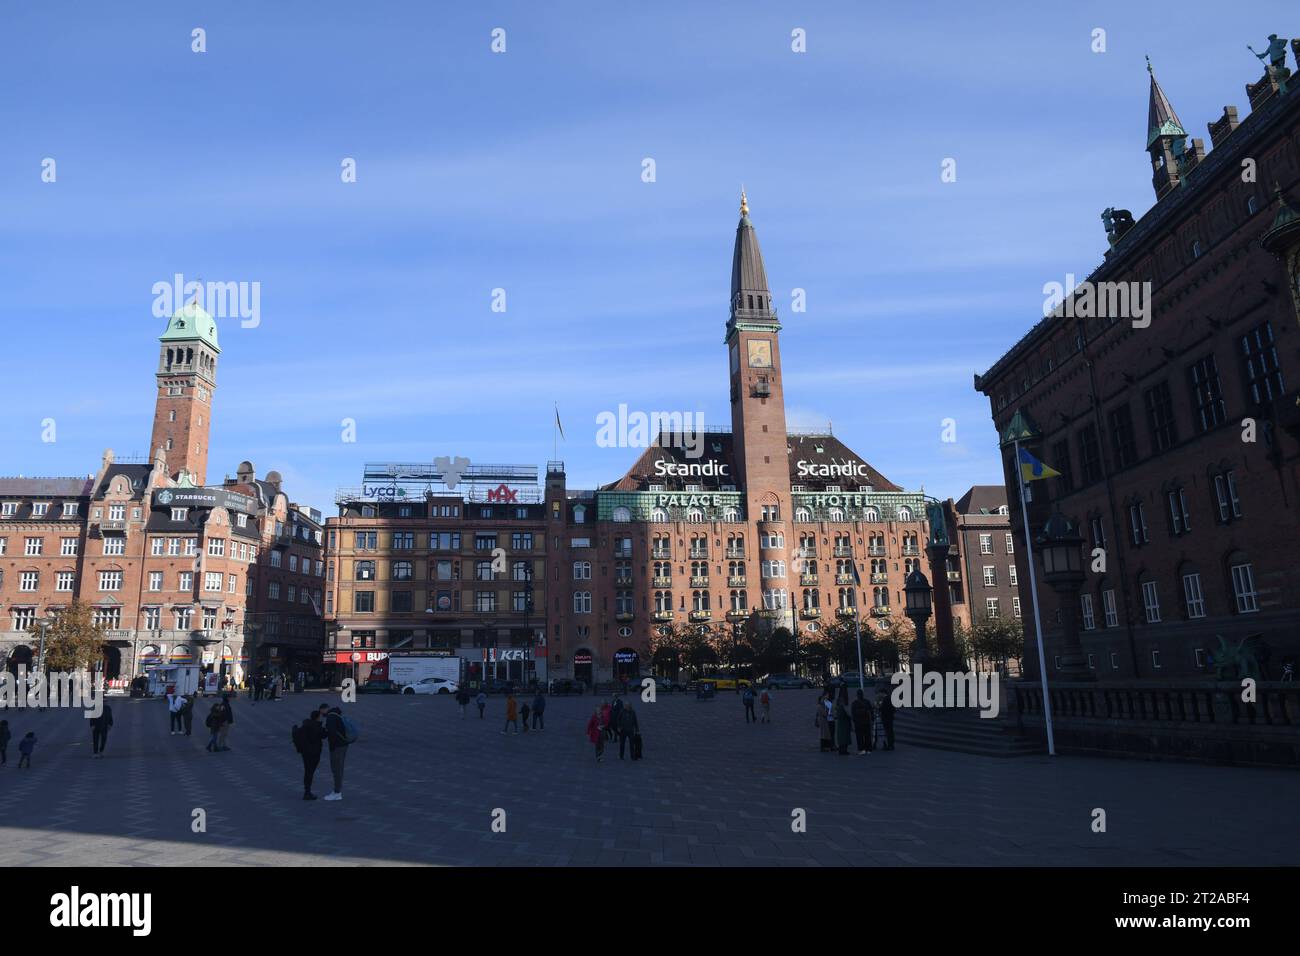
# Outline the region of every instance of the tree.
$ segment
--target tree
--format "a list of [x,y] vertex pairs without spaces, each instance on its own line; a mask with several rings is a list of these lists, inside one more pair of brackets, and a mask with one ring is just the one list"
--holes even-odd
[[94,622],[90,606],[75,599],[69,606],[56,615],[52,624],[45,631],[45,670],[64,671],[89,670],[102,658],[106,627]]
[[1024,631],[1022,622],[999,617],[980,619],[971,631],[970,646],[976,658],[1005,665],[1008,660],[1012,658],[1022,662],[1024,646]]

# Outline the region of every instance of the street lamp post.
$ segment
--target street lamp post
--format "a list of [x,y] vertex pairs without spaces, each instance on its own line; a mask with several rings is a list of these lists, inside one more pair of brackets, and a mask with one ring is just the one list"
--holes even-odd
[[915,625],[917,634],[910,659],[915,663],[921,664],[929,658],[926,633],[926,623],[931,615],[931,585],[918,566],[907,576],[904,587],[906,602],[906,615]]
[[1045,582],[1057,592],[1060,600],[1063,643],[1058,670],[1064,679],[1072,681],[1093,681],[1096,677],[1088,666],[1080,643],[1078,619],[1081,589],[1085,576],[1082,566],[1081,550],[1084,540],[1078,532],[1076,524],[1058,511],[1050,516],[1042,532],[1035,541],[1042,555]]
[[[40,628],[40,635],[38,653],[38,657],[35,676],[42,680],[45,670],[45,654],[46,632],[48,627],[52,622],[49,617],[42,617],[37,622]],[[44,708],[38,705],[38,711]]]

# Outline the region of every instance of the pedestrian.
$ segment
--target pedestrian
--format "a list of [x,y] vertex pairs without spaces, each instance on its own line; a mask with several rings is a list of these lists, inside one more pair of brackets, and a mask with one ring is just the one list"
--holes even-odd
[[481,720],[484,718],[485,710],[487,699],[486,693],[481,689],[476,698],[476,702]]
[[314,709],[296,730],[294,742],[303,760],[304,778],[304,800],[314,800],[318,798],[311,792],[314,775],[320,761],[323,743],[329,737],[321,720],[321,712]]
[[520,716],[522,724],[522,732],[527,733],[529,727],[530,707],[527,701],[524,701],[520,707]]
[[881,692],[877,702],[877,710],[880,717],[885,739],[883,749],[887,751],[895,750],[894,726],[895,708],[892,700],[887,693]]
[[546,698],[539,689],[533,701],[532,710],[533,729],[540,731],[544,730],[544,712],[546,704]]
[[829,692],[824,692],[817,701],[815,723],[819,731],[820,752],[830,752],[832,748],[832,740],[833,726],[826,705]]
[[859,689],[851,709],[851,716],[858,746],[858,755],[865,755],[873,749],[872,736],[873,712],[869,701],[865,699],[863,690]]
[[170,721],[169,735],[176,735],[182,732],[183,722],[181,711],[184,705],[183,696],[176,693],[174,688],[167,693],[166,698]]
[[607,701],[602,707],[600,711],[602,732],[607,740],[613,740],[612,711],[612,705]]
[[596,707],[587,724],[586,731],[588,739],[594,744],[597,762],[603,762],[604,738],[604,726],[602,722],[602,715],[601,708]]
[[192,732],[193,714],[195,702],[195,695],[189,695],[185,697],[185,703],[181,713],[182,715],[185,736],[191,736]]
[[[623,759],[625,745],[639,733],[639,724],[636,712],[630,702],[620,709],[618,726],[619,746],[619,759]],[[632,749],[632,759],[639,759],[638,748],[633,744]]]
[[109,730],[113,724],[113,720],[111,708],[105,700],[102,706],[102,710],[97,716],[90,718],[90,724],[92,731],[92,757],[102,757],[105,748]]
[[18,748],[20,755],[18,766],[20,768],[25,766],[30,769],[31,765],[31,758],[37,739],[34,732],[29,731],[20,742]]
[[205,721],[211,732],[211,736],[206,748],[210,752],[222,752],[231,750],[226,743],[229,730],[233,722],[233,710],[229,701],[230,694],[223,694],[221,700],[214,704]]
[[338,801],[343,799],[342,787],[347,749],[353,740],[348,723],[344,720],[340,706],[334,706],[328,712],[325,722],[325,728],[329,741],[330,764],[334,790],[323,798],[328,801]]
[[761,709],[760,716],[760,722],[766,724],[770,724],[770,692],[765,688],[761,694],[759,700]]
[[519,734],[518,721],[518,704],[513,692],[508,692],[506,702],[506,711],[505,724],[501,732],[503,735],[507,733],[507,729],[513,725],[513,733]]
[[755,710],[755,704],[756,698],[752,686],[746,686],[742,696],[742,701],[744,705],[746,724],[752,723],[757,724],[758,720]]
[[848,755],[848,748],[851,738],[852,726],[847,685],[842,685],[835,703],[834,720],[835,739],[837,750],[840,755]]
[[623,707],[623,701],[621,697],[616,696],[613,700],[610,717],[610,730],[611,734],[610,738],[611,742],[618,734],[620,725],[620,718]]
[[468,688],[464,687],[459,687],[455,698],[458,705],[460,718],[463,720],[465,717],[467,707],[471,699]]
[[0,720],[0,766],[7,766],[7,749],[12,736],[7,720]]

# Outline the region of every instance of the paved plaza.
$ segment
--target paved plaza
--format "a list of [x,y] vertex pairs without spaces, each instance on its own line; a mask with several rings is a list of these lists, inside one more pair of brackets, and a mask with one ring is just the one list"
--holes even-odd
[[[473,712],[462,722],[451,698],[367,696],[348,708],[362,730],[348,757],[343,802],[301,801],[301,763],[288,738],[291,724],[334,695],[307,692],[272,704],[237,700],[229,753],[205,753],[207,700],[198,702],[193,737],[169,736],[164,702],[113,698],[115,724],[104,760],[90,758],[90,732],[79,711],[7,711],[14,738],[0,780],[0,865],[452,864],[457,865],[1206,865],[1295,864],[1300,857],[1293,817],[1300,791],[1300,774],[1288,771],[1073,757],[1001,759],[906,747],[863,757],[820,754],[813,722],[815,691],[775,692],[772,726],[745,725],[741,702],[726,694],[705,703],[679,694],[638,705],[647,759],[619,762],[616,743],[599,766],[583,732],[592,697],[550,699],[544,732],[501,737],[505,699],[490,698],[485,721]],[[32,769],[17,769],[16,741],[30,728],[40,737]],[[806,810],[807,832],[791,832],[792,810]],[[1091,831],[1093,808],[1106,810],[1106,833]],[[316,793],[329,792],[327,754],[317,776]],[[206,812],[206,833],[191,832],[193,810]],[[505,833],[492,832],[493,811],[505,810]]]

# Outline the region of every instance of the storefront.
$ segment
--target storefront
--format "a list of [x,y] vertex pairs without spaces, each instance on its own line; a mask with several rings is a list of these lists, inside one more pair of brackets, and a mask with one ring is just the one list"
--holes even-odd
[[625,647],[615,652],[613,659],[613,671],[615,680],[632,682],[638,679],[640,674],[639,654],[633,649]]
[[582,682],[589,687],[593,685],[593,656],[590,650],[583,648],[575,652],[573,658],[573,673],[574,679]]
[[482,674],[484,679],[496,679],[509,682],[519,686],[526,686],[536,680],[536,669],[530,648],[522,647],[501,648],[489,647],[482,649]]

